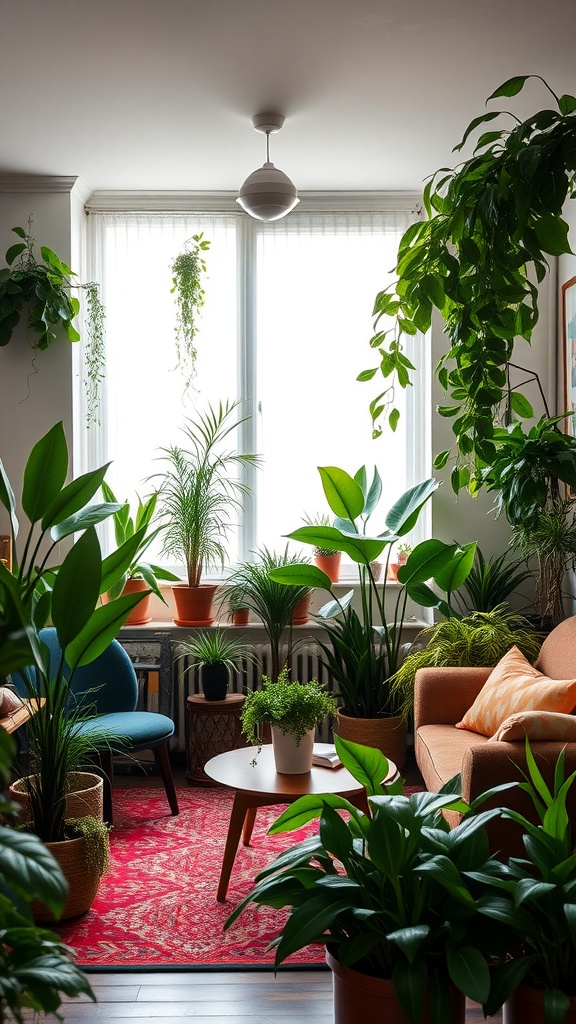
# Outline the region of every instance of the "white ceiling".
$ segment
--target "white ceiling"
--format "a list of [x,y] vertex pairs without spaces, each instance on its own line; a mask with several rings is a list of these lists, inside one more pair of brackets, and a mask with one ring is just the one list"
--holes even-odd
[[[271,138],[271,158],[303,190],[418,190],[424,178],[438,167],[456,162],[451,152],[469,121],[482,111],[485,98],[509,76],[530,73],[542,75],[558,93],[576,93],[574,0],[235,0],[0,0],[0,172],[80,176],[90,189],[178,189],[237,190],[244,177],[264,161],[265,139],[252,130],[251,115],[275,108],[287,116],[283,132]],[[532,82],[514,107],[527,114],[547,104],[547,92]]]

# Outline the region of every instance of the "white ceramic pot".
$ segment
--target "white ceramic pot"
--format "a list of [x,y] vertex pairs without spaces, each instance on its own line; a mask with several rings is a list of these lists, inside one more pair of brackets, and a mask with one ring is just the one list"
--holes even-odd
[[309,772],[312,767],[313,746],[315,735],[315,729],[310,730],[301,740],[297,747],[294,734],[288,733],[284,734],[278,727],[272,726],[271,729],[274,758],[277,772],[281,774],[303,774]]

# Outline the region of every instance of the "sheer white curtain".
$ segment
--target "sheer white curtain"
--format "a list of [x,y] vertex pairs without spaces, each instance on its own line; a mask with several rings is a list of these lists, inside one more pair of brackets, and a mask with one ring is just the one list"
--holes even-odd
[[[377,464],[384,482],[383,510],[428,471],[427,412],[428,373],[422,373],[420,351],[414,388],[396,395],[402,416],[398,430],[372,442],[368,405],[379,383],[360,384],[355,377],[376,360],[367,343],[372,333],[372,307],[376,293],[391,280],[400,237],[417,214],[407,208],[388,212],[310,213],[295,211],[284,221],[268,225],[230,213],[91,212],[88,221],[88,271],[100,281],[107,314],[107,352],[100,425],[83,430],[77,455],[79,471],[112,460],[107,478],[120,500],[151,491],[160,447],[181,442],[184,418],[219,400],[239,398],[252,418],[237,437],[244,450],[262,453],[264,467],[253,475],[254,493],[239,533],[231,539],[229,562],[247,558],[256,546],[285,547],[283,535],[302,524],[302,516],[328,511],[317,471],[319,465],[338,465],[353,473],[364,463],[370,471]],[[206,254],[205,297],[198,341],[196,390],[185,397],[182,377],[176,366],[174,297],[171,293],[170,265],[189,237],[202,231],[211,244]],[[84,395],[78,382],[78,399],[81,407]]]

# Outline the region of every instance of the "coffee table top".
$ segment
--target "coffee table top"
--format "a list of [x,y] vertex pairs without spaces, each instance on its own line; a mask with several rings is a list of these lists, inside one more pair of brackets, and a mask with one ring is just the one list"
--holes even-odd
[[[204,771],[211,779],[231,789],[278,796],[299,796],[307,794],[333,793],[342,795],[361,792],[364,788],[343,766],[334,769],[317,766],[313,766],[310,772],[299,775],[291,775],[276,773],[272,745],[267,743],[260,748],[256,746],[227,751],[214,757],[205,764]],[[390,772],[386,781],[392,781],[397,775],[397,767],[390,761]],[[315,749],[332,748],[331,744],[315,744]]]

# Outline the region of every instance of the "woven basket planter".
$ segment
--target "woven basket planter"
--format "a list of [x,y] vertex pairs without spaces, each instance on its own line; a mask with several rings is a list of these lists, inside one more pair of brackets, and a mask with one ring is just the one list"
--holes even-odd
[[[98,869],[89,864],[87,857],[87,840],[84,836],[56,843],[45,844],[58,863],[68,883],[69,894],[61,916],[58,920],[63,921],[86,913],[90,908],[97,894],[101,876]],[[56,919],[45,906],[37,901],[33,901],[31,908],[35,920],[39,922],[52,922]]]
[[[86,772],[72,772],[68,774],[69,791],[66,801],[65,819],[78,818],[89,815],[103,821],[103,779],[94,773]],[[30,822],[30,803],[24,779],[19,779],[12,784],[9,789],[10,798],[21,807],[21,814],[18,820],[22,823]]]
[[406,722],[399,717],[375,718],[354,718],[338,713],[336,717],[335,732],[344,739],[378,749],[401,770],[405,765],[407,740],[406,733]]

